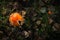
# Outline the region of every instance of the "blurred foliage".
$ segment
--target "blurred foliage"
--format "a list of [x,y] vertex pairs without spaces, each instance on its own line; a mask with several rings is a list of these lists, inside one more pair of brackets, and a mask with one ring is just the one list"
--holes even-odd
[[[0,40],[58,40],[60,36],[60,8],[59,10],[60,6],[60,5],[56,5],[60,3],[58,1],[60,0],[56,1],[58,0],[0,0]],[[21,27],[23,28],[19,28],[20,26],[18,27],[14,27],[10,25],[9,20],[9,16],[11,13],[16,11],[21,12],[23,10],[27,11],[26,12],[25,18],[25,22],[24,23]],[[48,12],[49,10],[53,12],[53,13],[49,15]]]

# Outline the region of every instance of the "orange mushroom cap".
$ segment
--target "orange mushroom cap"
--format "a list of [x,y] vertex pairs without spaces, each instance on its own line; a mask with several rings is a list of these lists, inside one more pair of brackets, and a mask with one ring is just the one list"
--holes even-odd
[[19,14],[21,13],[16,12],[12,13],[9,17],[9,21],[11,25],[15,26],[19,26],[19,24],[20,26],[19,21],[22,22],[24,21],[24,17],[23,19],[22,15]]
[[50,16],[52,13],[52,11],[49,10],[48,13]]

